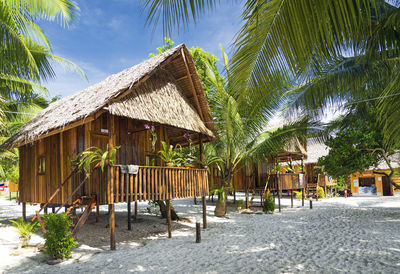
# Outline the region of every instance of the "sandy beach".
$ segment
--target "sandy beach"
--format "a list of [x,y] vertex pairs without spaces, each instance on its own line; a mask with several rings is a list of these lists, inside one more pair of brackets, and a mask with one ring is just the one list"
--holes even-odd
[[[126,204],[117,204],[117,251],[108,251],[108,235],[106,207],[101,208],[101,222],[96,224],[93,215],[78,236],[79,247],[74,249],[72,259],[54,266],[46,265],[46,255],[33,249],[17,253],[18,235],[7,219],[20,217],[21,207],[14,202],[0,198],[0,272],[9,273],[72,273],[76,272],[111,273],[139,272],[156,273],[257,273],[261,272],[284,273],[300,272],[325,273],[345,272],[360,273],[376,272],[381,273],[400,273],[400,197],[353,197],[349,198],[336,198],[314,201],[312,211],[308,207],[308,200],[305,207],[301,207],[301,201],[296,201],[293,209],[289,207],[290,199],[283,199],[284,207],[282,213],[268,214],[238,214],[232,206],[226,218],[212,217],[214,205],[208,201],[208,229],[202,232],[202,243],[195,244],[195,216],[201,216],[201,205],[193,205],[193,199],[174,201],[174,205],[180,216],[190,219],[192,223],[182,222],[178,223],[174,222],[172,239],[167,238],[167,227],[164,220],[147,214],[147,203],[139,203],[139,221],[133,223],[133,231],[128,231],[126,227]],[[32,246],[43,241],[39,232],[32,238]],[[27,206],[27,212],[31,216],[38,206]]]

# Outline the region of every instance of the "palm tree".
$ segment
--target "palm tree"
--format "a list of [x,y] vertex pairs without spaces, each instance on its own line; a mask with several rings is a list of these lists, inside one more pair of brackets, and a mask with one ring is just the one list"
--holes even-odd
[[[231,65],[235,85],[251,87],[246,92],[260,92],[266,95],[278,94],[288,89],[296,96],[287,98],[291,103],[316,112],[328,103],[359,98],[366,89],[379,86],[378,101],[381,118],[384,128],[386,142],[397,142],[400,131],[400,102],[400,95],[396,88],[400,83],[399,65],[400,37],[398,22],[400,11],[398,1],[371,0],[258,0],[243,1],[242,28],[238,31],[235,43],[235,51]],[[151,0],[143,0],[148,12],[147,21],[155,25],[161,20],[164,32],[170,32],[173,27],[181,27],[187,25],[190,20],[197,21],[205,11],[216,9],[220,2],[216,0],[177,0],[173,1]]]
[[222,185],[213,192],[220,194],[215,213],[218,217],[225,215],[226,203],[226,195],[235,172],[250,162],[264,161],[278,153],[294,138],[305,138],[309,126],[308,119],[301,119],[278,129],[266,130],[269,121],[272,116],[271,110],[279,110],[280,105],[278,100],[262,100],[262,95],[256,93],[251,96],[246,96],[236,90],[236,86],[231,84],[231,75],[228,65],[228,59],[226,55],[222,50],[224,65],[226,72],[226,82],[219,79],[210,68],[207,71],[209,80],[214,88],[209,97],[211,111],[216,125],[217,135],[217,139],[212,143],[208,144],[205,150],[221,159],[216,163],[222,174]]
[[66,26],[72,23],[77,15],[79,10],[75,4],[67,0],[50,0],[46,1],[38,0],[0,0],[0,35],[1,39],[0,48],[0,94],[3,99],[16,99],[29,96],[36,92],[46,92],[46,90],[40,83],[40,81],[56,76],[51,65],[51,61],[57,62],[83,73],[76,65],[69,61],[52,54],[52,48],[50,43],[39,26],[33,22],[36,20],[42,20],[57,21],[62,25]]

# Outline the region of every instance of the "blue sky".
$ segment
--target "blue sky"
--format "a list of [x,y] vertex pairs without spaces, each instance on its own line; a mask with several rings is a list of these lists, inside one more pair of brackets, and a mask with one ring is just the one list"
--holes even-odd
[[[154,34],[151,26],[145,26],[146,15],[140,0],[101,0],[95,1],[83,0],[76,2],[80,9],[80,15],[73,27],[63,28],[55,23],[42,22],[41,26],[52,44],[54,53],[74,62],[84,70],[89,80],[82,79],[78,74],[67,70],[58,65],[54,66],[57,75],[56,79],[43,83],[50,90],[50,97],[57,95],[67,96],[98,82],[110,75],[132,66],[148,58],[148,54],[155,51],[156,47],[161,46],[163,42],[163,36],[160,27]],[[220,51],[219,44],[222,44],[227,52],[231,52],[233,39],[240,26],[241,1],[226,1],[230,3],[221,5],[214,11],[205,14],[196,25],[192,24],[185,30],[175,31],[171,37],[176,44],[185,43],[188,47],[199,46],[220,57]]]

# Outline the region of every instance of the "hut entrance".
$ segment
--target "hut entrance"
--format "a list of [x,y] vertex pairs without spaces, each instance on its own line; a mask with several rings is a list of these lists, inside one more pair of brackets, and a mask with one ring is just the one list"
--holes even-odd
[[391,193],[391,184],[388,176],[383,176],[382,179],[382,191],[383,196],[389,196],[393,195]]

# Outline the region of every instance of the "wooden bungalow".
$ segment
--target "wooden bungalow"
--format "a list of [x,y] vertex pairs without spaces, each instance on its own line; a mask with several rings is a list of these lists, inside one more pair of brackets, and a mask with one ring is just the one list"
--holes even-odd
[[[236,191],[245,192],[246,194],[246,203],[247,207],[251,206],[254,196],[260,195],[261,199],[261,207],[263,202],[263,196],[268,189],[277,193],[281,193],[282,191],[301,190],[306,187],[305,183],[304,176],[301,172],[285,173],[286,170],[283,166],[278,177],[275,170],[274,172],[273,167],[276,163],[287,163],[290,158],[293,161],[302,161],[306,156],[306,151],[304,147],[298,139],[294,139],[277,155],[268,159],[267,161],[254,164],[250,166],[239,166],[234,172],[232,180],[232,184],[234,191],[234,199],[236,199]],[[210,187],[221,185],[221,176],[222,175],[216,167],[211,167],[211,171],[209,177]],[[252,198],[249,200],[249,193],[252,192]]]
[[[70,205],[81,197],[89,197],[85,219],[95,205],[99,206],[108,204],[110,212],[110,247],[115,250],[114,203],[127,202],[130,216],[130,202],[149,200],[164,200],[168,209],[169,201],[176,198],[203,197],[203,226],[206,227],[205,197],[209,192],[207,170],[200,167],[193,168],[166,167],[160,160],[156,160],[156,166],[150,166],[151,159],[160,148],[160,142],[165,141],[169,144],[187,145],[189,136],[192,143],[199,144],[210,141],[215,137],[213,122],[205,95],[192,58],[186,46],[182,44],[135,66],[108,77],[103,81],[54,103],[37,115],[3,144],[2,148],[19,148],[20,160],[20,176],[19,187],[24,217],[26,203],[63,206]],[[111,147],[118,146],[115,165],[102,172],[98,169],[85,182],[85,175],[75,172],[71,162],[79,152],[93,146],[106,150],[107,144]],[[121,173],[120,165],[139,165],[137,175]],[[155,143],[153,138],[156,133],[157,139]],[[131,219],[128,215],[129,226]],[[169,225],[169,237],[171,233]]]

